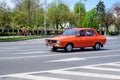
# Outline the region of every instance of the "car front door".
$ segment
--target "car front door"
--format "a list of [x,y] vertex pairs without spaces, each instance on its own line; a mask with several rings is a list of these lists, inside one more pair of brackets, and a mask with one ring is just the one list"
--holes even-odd
[[79,36],[78,36],[76,41],[77,47],[81,48],[85,48],[83,47],[87,46],[86,43],[87,42],[86,35],[86,30],[80,30],[79,32]]

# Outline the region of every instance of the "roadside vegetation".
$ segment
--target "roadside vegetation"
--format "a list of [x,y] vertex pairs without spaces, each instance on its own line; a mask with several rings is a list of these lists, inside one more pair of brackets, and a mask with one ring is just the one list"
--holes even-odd
[[0,38],[0,42],[1,42],[5,41],[3,42],[8,41],[6,42],[11,41],[19,41],[23,40],[34,39],[43,38],[43,36],[12,36],[10,37],[4,37]]
[[[23,36],[32,35],[33,37],[37,35],[37,36],[42,35],[43,37],[44,33],[44,17],[46,17],[46,35],[57,34],[61,33],[65,30],[69,28],[79,27],[83,27],[94,28],[101,34],[106,35],[118,35],[120,32],[120,3],[118,2],[115,3],[110,9],[106,9],[106,8],[103,1],[99,1],[99,2],[94,8],[89,11],[86,11],[85,4],[77,2],[76,3],[73,10],[71,10],[67,3],[64,3],[64,0],[55,0],[47,5],[47,10],[45,12],[44,7],[46,5],[42,3],[45,3],[41,0],[11,0],[14,4],[15,6],[12,10],[5,2],[0,3],[0,36]],[[46,15],[43,13],[46,12]],[[80,11],[80,15],[79,13]],[[25,38],[27,38],[26,36]]]
[[0,42],[5,42],[18,41],[27,40],[32,39],[36,39],[43,38],[52,37],[56,35],[46,35],[44,36],[8,36],[0,37]]

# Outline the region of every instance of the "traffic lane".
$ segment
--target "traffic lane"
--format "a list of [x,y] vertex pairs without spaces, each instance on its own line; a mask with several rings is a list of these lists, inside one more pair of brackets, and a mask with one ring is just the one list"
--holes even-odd
[[[35,62],[33,61],[33,63],[37,62],[36,61],[36,60],[39,61],[39,63],[42,65],[42,64],[41,63],[44,63],[43,61],[46,61],[54,60],[57,59],[66,58],[67,55],[67,58],[71,57],[75,57],[79,55],[82,56],[80,55],[86,54],[86,57],[89,53],[90,55],[88,56],[94,56],[96,53],[96,55],[104,53],[103,55],[108,54],[109,55],[114,53],[115,52],[117,53],[115,54],[119,53],[119,51],[114,51],[116,50],[110,51],[109,49],[106,53],[104,49],[104,51],[103,53],[101,49],[99,53],[98,53],[94,51],[91,49],[86,49],[85,51],[81,51],[77,50],[79,51],[75,51],[71,53],[66,54],[62,52],[64,52],[65,51],[51,52],[52,51],[43,53],[43,56],[41,57],[41,55],[39,56],[37,55],[35,55],[39,57],[37,58],[38,57],[33,57],[27,58],[32,54],[27,54],[28,57],[22,58],[23,57],[26,56],[22,54],[22,57],[18,58],[14,59],[14,57],[11,58],[13,59],[1,59],[1,61],[3,61],[3,63],[5,63],[5,64],[0,64],[3,65],[2,68],[4,73],[4,69],[5,70],[3,66],[6,65],[4,66],[9,66],[7,64],[10,60],[10,63],[8,64],[12,63],[10,68],[6,69],[6,71],[7,69],[9,73],[9,69],[15,66],[13,65],[16,64],[17,64],[15,69],[15,71],[19,70],[19,68],[16,68],[20,66],[21,67],[20,71],[24,71],[22,69],[24,65],[28,67],[25,67],[26,70],[28,70],[26,68],[31,66],[31,67],[35,67],[36,68],[35,66],[37,66],[37,63],[32,66],[32,63],[31,65],[32,60],[34,60],[35,60]],[[76,64],[74,63],[70,63],[70,65],[72,64]],[[42,58],[44,60],[42,61],[41,58]],[[26,62],[26,64],[24,63],[21,62]],[[54,66],[58,64],[54,63],[55,65]],[[31,45],[29,44],[27,43],[27,45]],[[52,69],[52,65],[50,68]],[[62,66],[58,66],[56,67],[60,67]],[[8,61],[7,62],[6,62],[4,62],[4,61]],[[75,63],[78,64],[78,63],[79,62]],[[28,46],[27,48],[29,49]],[[45,54],[45,57],[43,57],[44,56]],[[48,66],[47,63],[46,65]],[[10,71],[12,72],[11,69]],[[19,45],[21,45],[20,43]],[[83,57],[85,57],[84,55]],[[15,63],[14,61],[15,59]],[[42,62],[40,63],[40,62],[40,61]],[[63,65],[65,65],[64,63]],[[43,66],[41,66],[43,67],[45,66]],[[92,54],[94,55],[91,55]],[[30,66],[27,66],[28,65]]]
[[[19,52],[15,50],[16,51],[10,52],[9,50],[5,50],[9,53],[5,53],[5,51],[2,55],[2,53],[0,54],[1,60],[9,58],[8,59],[8,60],[13,58],[13,60],[15,56],[15,58],[19,57],[17,58],[23,58],[21,57],[26,58],[35,58],[33,57],[37,58],[37,56],[40,57],[44,57],[45,54],[45,57],[54,56],[53,54],[58,55],[58,56],[61,55],[65,56],[66,55],[66,51],[65,53],[64,50],[60,51],[62,50],[55,52],[51,52],[50,49],[49,49],[43,44],[40,45],[45,46],[41,49],[39,51],[39,48],[37,52],[36,50],[37,49],[33,47],[35,46],[36,48],[35,44],[34,46],[31,46],[34,48],[31,49],[28,48],[30,47],[25,48],[27,47],[23,47],[26,49],[28,49],[25,53],[24,50],[22,49],[20,48],[17,50],[21,50],[21,51],[19,51]],[[107,45],[101,50],[99,51],[102,53],[106,52],[108,55],[110,51],[111,52],[118,53],[119,49],[118,45],[119,47],[119,44],[115,45],[113,45],[109,46],[109,44],[105,44]],[[84,53],[82,54],[89,53],[96,53],[92,48],[90,49],[86,49],[83,51],[78,50],[80,49],[76,50],[75,50],[71,53],[67,53],[69,54],[74,54],[72,55],[79,53],[77,54],[81,53],[80,54]],[[43,48],[45,49],[47,50],[42,50]],[[35,50],[33,52],[31,50]],[[29,46],[30,45],[26,45],[28,46]],[[20,52],[22,51],[23,50],[23,52]],[[110,43],[110,40],[109,41]],[[41,55],[43,56],[40,56]]]
[[[0,60],[0,68],[1,66],[0,71],[1,71],[0,74],[1,75],[9,74],[25,72],[39,71],[46,70],[55,69],[64,68],[76,66],[80,66],[94,64],[104,63],[111,62],[115,62],[120,61],[120,56],[118,53],[116,56],[114,53],[110,53],[115,55],[106,55],[107,56],[103,55],[106,53],[101,54],[98,50],[97,52],[88,54],[72,54],[74,55],[68,54],[70,55],[66,54],[62,55],[63,56],[59,55],[57,55],[41,58],[43,57],[33,58],[26,58],[16,59]],[[69,58],[84,58],[83,60],[79,59],[81,60],[70,61],[56,62],[48,62],[50,61],[62,59],[66,59]],[[120,54],[120,51],[119,52]]]
[[4,52],[0,53],[0,58],[7,58],[20,57],[24,57],[22,58],[26,57],[26,59],[28,55],[28,57],[32,56],[36,56],[40,57],[38,56],[44,57],[45,55],[45,57],[49,56],[47,57],[56,55],[60,56],[58,55],[63,55],[63,56],[67,54],[73,54],[71,55],[80,54],[84,54],[89,53],[87,54],[99,52],[102,53],[106,52],[106,54],[111,54],[108,52],[112,52],[117,53],[119,51],[119,47],[117,44],[116,46],[112,47],[114,46],[106,46],[100,50],[98,51],[93,50],[92,48],[88,48],[83,51],[79,50],[81,49],[76,49],[72,52],[70,53],[66,52],[63,50],[58,50],[57,52],[53,52],[49,49],[47,47],[43,48],[47,50],[43,50],[39,49],[41,50],[37,49],[38,50],[35,49],[34,51],[34,47],[32,51],[31,48],[29,51],[29,49],[26,51],[22,50],[24,51],[20,50],[21,51],[17,50],[16,52],[16,50],[11,52],[9,50],[5,50],[8,52]]
[[[43,44],[32,45],[32,48],[30,44],[26,44],[28,45],[23,45],[19,46],[18,44],[16,47],[16,45],[13,47],[2,47],[5,48],[5,49],[0,50],[0,57],[18,57],[22,56],[37,55],[47,55],[51,53],[59,54],[57,53],[61,54],[62,53],[67,53],[63,51],[65,50],[60,50],[56,52],[51,52],[51,50]],[[110,42],[105,44],[105,46],[99,51],[103,51],[107,50],[106,51],[111,50],[115,51],[113,50],[119,50],[120,43],[116,44],[112,44],[114,45],[110,44],[111,41],[108,41]],[[79,53],[86,52],[94,51],[91,47],[90,49],[86,49],[83,51],[82,51],[78,49],[73,51],[72,53],[81,52]],[[16,48],[18,49],[14,49],[14,47]]]
[[[44,51],[49,50],[46,46],[43,40],[45,39],[42,39],[43,42],[39,41],[39,38],[37,42],[35,42],[36,40],[21,41],[15,42],[8,42],[10,43],[6,42],[0,43],[0,50],[1,48],[0,53],[3,54],[1,53],[5,54],[9,53],[7,54],[9,55],[11,53],[16,53],[17,54],[18,53],[19,55],[19,52],[23,52],[23,53],[27,52],[38,51]],[[108,39],[105,45],[104,46],[104,50],[105,48],[108,49],[119,49],[120,41],[118,37],[117,38],[112,40],[111,38],[110,40]],[[117,44],[116,42],[117,40]],[[4,55],[6,56],[8,55]]]
[[72,56],[86,57],[91,56],[98,56],[99,55],[100,56],[105,55],[103,56],[110,55],[118,55],[118,54],[120,50],[119,49],[117,50],[112,50],[102,49],[98,51],[96,51],[90,48],[91,49],[85,49],[84,51],[80,51],[78,48],[78,50],[74,50],[74,51],[70,53],[66,52],[65,53],[63,49],[61,52],[61,50],[56,52],[48,51],[41,51],[29,52],[21,53],[21,52],[13,54],[14,53],[12,53],[8,55],[6,54],[7,55],[6,57],[4,53],[4,57],[1,57],[0,60],[3,60],[1,61],[6,60],[23,59],[36,58],[40,58],[51,57],[55,56],[55,57],[59,56],[60,58],[63,57],[69,56],[67,57]]
[[[27,58],[34,58],[32,57],[33,55],[36,59],[36,56],[40,57],[39,56],[42,55],[41,57],[44,57],[45,54],[45,57],[50,56],[52,56],[53,54],[57,54],[55,55],[60,54],[60,56],[63,52],[63,54],[66,53],[64,54],[68,53],[63,51],[65,50],[60,50],[56,52],[53,52],[49,49],[43,44],[40,44],[41,46],[45,46],[41,48],[40,48],[38,43],[36,46],[35,43],[32,47],[32,50],[31,47],[28,46],[31,45],[27,43],[27,45],[22,46],[18,46],[18,49],[14,50],[15,49],[6,50],[8,49],[2,51],[7,51],[5,52],[0,52],[0,55],[1,59],[14,58],[15,57],[16,59],[16,57],[20,58],[18,57],[22,58],[20,57]],[[115,50],[116,54],[118,49],[119,52],[119,47],[118,47],[120,44],[114,45],[109,45],[109,43],[113,43],[113,41],[109,40],[108,44],[107,42],[105,46],[106,47],[104,47],[100,50],[102,54],[102,52],[107,52],[108,53],[112,51],[113,53]],[[95,52],[94,51],[91,47],[90,49],[86,49],[83,51],[78,50],[80,49],[75,50],[72,52],[73,54],[80,53],[80,54],[83,53],[84,55],[84,52],[91,53]],[[21,49],[21,47],[23,48],[25,49]],[[44,48],[44,50],[42,49]],[[71,54],[70,52],[69,54]],[[9,49],[9,46],[8,47]]]
[[[46,44],[32,44],[34,43],[30,44],[29,43],[25,44],[20,44],[18,45],[17,43],[17,46],[14,42],[14,46],[9,44],[9,46],[1,46],[0,44],[0,50],[1,48],[0,53],[0,57],[10,57],[14,56],[12,57],[17,56],[23,56],[21,55],[25,56],[26,54],[26,57],[28,53],[28,55],[31,54],[31,55],[42,53],[42,52],[45,53],[43,52],[50,50],[47,48],[48,47],[44,45]],[[6,44],[5,42],[4,44]],[[11,43],[11,42],[10,41],[10,43]],[[13,43],[13,42],[12,41],[12,43]],[[32,53],[33,53],[34,54],[32,54]]]

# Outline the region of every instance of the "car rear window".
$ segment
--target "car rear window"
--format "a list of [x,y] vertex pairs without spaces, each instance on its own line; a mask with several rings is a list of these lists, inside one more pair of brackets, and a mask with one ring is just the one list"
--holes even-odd
[[94,32],[91,30],[87,30],[86,32],[87,36],[94,36]]

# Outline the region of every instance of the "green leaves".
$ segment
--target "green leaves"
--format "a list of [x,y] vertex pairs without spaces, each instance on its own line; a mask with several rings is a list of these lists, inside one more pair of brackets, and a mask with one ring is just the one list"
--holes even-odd
[[63,24],[66,24],[69,20],[69,15],[70,11],[68,6],[62,3],[57,4],[53,2],[53,3],[50,4],[48,10],[47,15],[48,19],[47,19],[49,23],[50,26],[50,24],[57,27],[56,28],[58,31],[58,27],[63,28],[64,28]]
[[98,16],[96,8],[93,8],[93,9],[86,13],[86,15],[83,20],[82,26],[87,27],[98,29]]
[[86,12],[85,5],[82,3],[77,2],[74,6],[74,14],[78,14],[76,16],[76,24],[75,22],[76,27],[85,27],[83,26],[82,26],[83,20],[86,14]]

